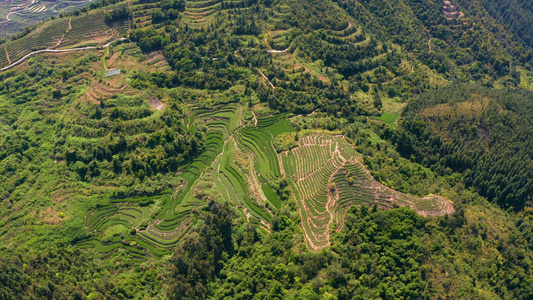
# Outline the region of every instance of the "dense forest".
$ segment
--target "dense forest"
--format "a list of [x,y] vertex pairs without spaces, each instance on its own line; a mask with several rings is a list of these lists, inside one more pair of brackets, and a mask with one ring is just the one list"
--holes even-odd
[[[0,63],[7,66],[21,47],[59,49],[87,46],[86,50],[63,53],[41,53],[0,74],[0,299],[529,299],[533,298],[533,143],[533,69],[532,5],[527,1],[458,0],[450,2],[422,0],[208,0],[103,0],[53,18],[1,42]],[[106,70],[121,69],[121,74],[106,78]],[[53,46],[34,46],[44,40]]]
[[[318,252],[307,252],[299,237],[299,227],[289,211],[281,211],[273,221],[273,231],[267,235],[259,233],[253,225],[234,221],[235,215],[229,207],[211,201],[199,215],[193,232],[178,248],[168,262],[168,272],[148,263],[139,264],[135,261],[118,255],[116,262],[97,259],[98,255],[92,252],[84,253],[70,247],[51,250],[36,250],[29,254],[0,261],[2,294],[3,299],[18,299],[33,296],[44,299],[83,299],[85,295],[118,299],[148,297],[161,297],[162,287],[166,287],[170,299],[222,299],[366,299],[371,298],[394,299],[417,299],[422,295],[429,298],[501,298],[528,299],[533,295],[531,276],[531,254],[533,216],[526,214],[512,216],[501,211],[470,193],[457,202],[460,207],[456,215],[446,218],[427,219],[406,208],[383,211],[367,206],[352,209],[347,213],[344,228],[336,236],[335,246]],[[112,270],[118,263],[121,271]]]
[[531,140],[533,133],[533,125],[530,117],[533,112],[533,95],[530,91],[514,90],[495,90],[471,86],[457,85],[424,94],[412,102],[405,108],[401,131],[396,139],[400,153],[407,155],[414,155],[419,162],[436,170],[441,173],[445,173],[447,168],[464,173],[466,187],[475,186],[481,194],[505,207],[513,207],[518,211],[530,204],[533,197],[532,173],[533,159]]

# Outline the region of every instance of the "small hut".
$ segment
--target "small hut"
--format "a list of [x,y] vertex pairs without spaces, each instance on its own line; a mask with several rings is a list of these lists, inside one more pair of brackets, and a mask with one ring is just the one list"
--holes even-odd
[[106,72],[106,77],[110,77],[115,76],[121,74],[121,70],[119,67],[118,69],[114,69],[107,71]]

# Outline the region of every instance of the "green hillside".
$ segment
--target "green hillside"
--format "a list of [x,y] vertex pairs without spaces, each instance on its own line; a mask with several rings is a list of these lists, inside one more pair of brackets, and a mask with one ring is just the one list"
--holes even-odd
[[[533,82],[531,35],[527,25],[532,13],[527,1],[340,0],[157,0],[105,1],[56,3],[62,13],[0,42],[0,299],[420,299],[529,299],[533,297],[533,261],[531,157]],[[27,3],[18,1],[0,4],[0,17],[20,8],[20,13],[9,15],[25,25],[38,12],[55,13],[47,2]],[[119,75],[107,77],[105,72],[118,69]]]
[[470,86],[459,85],[448,87],[439,91],[425,94],[409,104],[406,108],[404,115],[401,134],[398,138],[399,148],[409,155],[414,154],[422,164],[430,165],[437,170],[442,170],[447,167],[465,173],[465,185],[477,187],[481,194],[505,207],[513,207],[517,210],[521,210],[533,200],[532,172],[531,136],[533,136],[533,125],[530,117],[533,113],[533,93],[522,90],[493,90]]

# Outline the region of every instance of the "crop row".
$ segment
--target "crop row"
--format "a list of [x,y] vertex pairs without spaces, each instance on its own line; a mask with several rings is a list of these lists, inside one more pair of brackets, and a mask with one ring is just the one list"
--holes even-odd
[[[93,210],[87,217],[86,224],[93,230],[101,232],[115,225],[121,225],[130,229],[122,233],[124,241],[117,235],[110,240],[111,244],[103,244],[97,241],[88,241],[79,245],[81,247],[95,246],[100,252],[108,252],[118,248],[126,249],[134,255],[145,255],[137,248],[143,248],[158,256],[170,253],[173,246],[177,243],[186,235],[190,228],[190,224],[187,225],[191,209],[203,204],[200,200],[191,196],[198,179],[202,173],[215,159],[222,150],[224,142],[224,138],[228,133],[229,123],[234,115],[232,110],[225,109],[213,112],[202,110],[193,112],[192,116],[188,121],[192,130],[196,130],[195,121],[196,115],[200,118],[218,118],[213,122],[208,122],[208,131],[205,149],[200,156],[188,165],[181,169],[182,189],[176,196],[172,196],[172,191],[165,191],[158,195],[152,196],[140,196],[123,199],[114,199],[107,205]],[[150,205],[158,202],[157,222],[148,222],[154,218]],[[255,207],[248,205],[248,210],[253,211]],[[131,228],[137,228],[132,233]],[[137,245],[133,247],[129,245]]]
[[195,13],[200,14],[205,16],[210,15],[217,11],[220,6],[220,4],[215,4],[215,5],[204,7],[195,7],[187,6],[185,12],[186,13]]
[[[269,222],[270,216],[254,204],[249,198],[248,190],[243,176],[239,169],[234,166],[231,155],[235,150],[231,144],[227,144],[227,150],[225,151],[220,163],[218,170],[220,173],[218,177],[220,182],[224,185],[229,197],[236,205],[240,204],[242,206],[246,207],[250,215],[257,219],[258,222],[261,218]],[[237,197],[234,199],[230,196]]]
[[289,120],[285,119],[282,119],[270,125],[265,127],[263,125],[262,129],[263,128],[271,133],[272,133],[273,138],[275,138],[279,136],[279,135],[283,133],[294,132],[295,128],[291,126]]
[[258,173],[264,180],[271,179],[275,179],[280,177],[280,172],[278,158],[276,153],[272,145],[272,137],[268,132],[252,126],[246,126],[238,134],[238,142],[242,147],[244,149],[253,153],[254,154]]
[[[330,161],[332,157],[332,149],[333,144],[331,143],[326,145],[314,145],[298,147],[298,148],[291,151],[290,160],[288,161],[292,162],[291,170],[294,169],[296,174],[297,178],[303,178],[314,172],[322,167]],[[302,163],[304,160],[306,163]]]
[[307,207],[311,209],[312,216],[322,217],[326,212],[326,207],[328,199],[329,179],[331,175],[335,172],[342,162],[337,160],[332,160],[330,164],[328,164],[307,178],[296,183],[296,186],[299,190],[303,201],[305,201]]
[[354,205],[358,205],[365,204],[371,205],[377,200],[374,191],[370,189],[364,185],[365,181],[361,181],[360,179],[356,179],[351,183],[348,181],[347,176],[346,169],[340,171],[334,176],[333,181],[337,187],[338,198],[335,204],[337,210],[338,209]]
[[71,18],[71,29],[65,34],[64,39],[60,45],[63,46],[73,45],[84,41],[88,38],[92,38],[102,36],[108,36],[112,35],[112,27],[108,26],[104,21],[104,10],[100,10],[93,13],[77,17]]
[[[155,229],[165,232],[177,227],[188,214],[192,208],[202,204],[198,199],[191,196],[197,181],[201,174],[214,160],[221,151],[224,143],[222,138],[225,134],[225,128],[227,128],[228,120],[217,121],[208,122],[208,127],[207,142],[205,146],[205,151],[189,165],[182,169],[182,179],[186,182],[186,186],[176,198],[163,208],[157,218],[164,218],[159,224],[155,225]],[[186,126],[190,129],[195,129],[194,123],[196,119],[213,117],[218,113],[217,111],[195,110],[186,122]]]
[[257,127],[263,128],[261,127],[267,127],[272,125],[282,119],[287,115],[285,114],[279,114],[277,115],[268,116],[262,117],[257,117]]
[[312,217],[308,215],[306,210],[300,208],[300,210],[302,221],[301,223],[305,233],[306,241],[311,247],[309,248],[313,248],[317,247],[320,248],[325,247],[329,245],[329,238],[326,231],[325,233],[323,230],[318,230],[310,221]]
[[[202,199],[195,197],[199,179],[203,177],[206,170],[213,170],[212,178],[217,188],[225,199],[243,213],[249,222],[261,226],[262,221],[269,222],[271,217],[268,212],[255,204],[250,198],[247,179],[233,161],[238,149],[233,142],[228,143],[230,135],[234,134],[239,147],[254,154],[256,158],[255,166],[266,178],[275,179],[280,177],[278,158],[272,145],[272,135],[269,131],[253,126],[243,126],[242,110],[232,104],[221,108],[212,110],[200,109],[192,111],[189,118],[184,120],[183,125],[190,133],[197,131],[197,123],[205,123],[207,127],[206,143],[201,155],[187,165],[180,168],[180,185],[174,195],[170,190],[155,196],[140,196],[124,199],[114,199],[108,205],[94,209],[87,217],[86,224],[93,230],[106,233],[107,229],[117,225],[125,226],[122,235],[116,235],[107,239],[108,245],[97,241],[90,241],[80,244],[81,247],[95,246],[99,251],[107,252],[120,248],[130,251],[133,256],[143,257],[144,253],[139,249],[144,249],[158,256],[166,254],[187,235],[190,229],[190,210],[204,204]],[[281,207],[281,202],[274,191],[266,184],[262,184],[262,190],[275,207]],[[313,226],[317,228],[325,227],[322,220],[314,220]],[[271,125],[278,121],[272,122],[265,122]],[[157,207],[152,206],[156,203]]]
[[281,201],[279,197],[272,189],[268,184],[262,184],[261,186],[264,194],[267,198],[276,208],[280,209],[281,207]]
[[6,50],[9,56],[9,60],[13,63],[32,51],[44,49],[55,46],[63,34],[68,28],[68,21],[65,19],[59,19],[59,20],[46,23],[45,27],[43,27],[19,39],[3,44],[0,53],[0,68],[8,64],[8,60],[6,56]]
[[335,151],[337,143],[329,137],[313,135],[305,137],[300,140],[300,147],[291,151],[289,155],[281,154],[282,160],[286,174],[292,174],[295,180],[290,180],[290,186],[293,191],[299,205],[299,209],[302,216],[302,225],[306,233],[307,242],[313,247],[323,247],[329,245],[329,225],[333,217],[327,208],[331,176],[344,164],[344,160],[339,156],[339,152]]
[[193,8],[199,8],[210,7],[221,3],[221,0],[190,0],[186,2],[186,7]]
[[[280,156],[286,174],[290,177],[289,184],[297,201],[302,218],[302,225],[306,234],[306,239],[311,247],[318,248],[329,245],[329,225],[335,218],[335,222],[342,224],[342,217],[337,216],[353,204],[372,203],[380,200],[376,198],[376,192],[371,185],[371,178],[359,163],[352,163],[348,161],[355,161],[359,155],[345,140],[340,137],[322,134],[316,134],[300,138],[298,147]],[[330,207],[333,211],[328,210],[329,199],[335,199],[334,207]]]
[[416,208],[422,210],[433,211],[437,211],[441,210],[444,204],[438,197],[435,196],[429,199],[420,200],[416,201],[417,203]]

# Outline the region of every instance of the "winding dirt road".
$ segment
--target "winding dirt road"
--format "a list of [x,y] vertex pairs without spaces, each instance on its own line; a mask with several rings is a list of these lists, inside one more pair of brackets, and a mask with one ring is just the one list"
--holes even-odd
[[100,47],[83,47],[81,48],[76,48],[59,50],[55,50],[47,49],[35,51],[28,54],[22,58],[15,62],[5,67],[0,69],[0,71],[4,71],[9,69],[19,64],[25,60],[27,58],[33,55],[38,53],[49,52],[53,53],[68,52],[86,50],[97,49]]
[[6,15],[6,20],[5,20],[1,22],[0,23],[0,24],[3,23],[10,21],[11,21],[9,18],[10,15],[13,14],[20,14],[16,12],[10,12],[10,13]]
[[282,50],[266,50],[266,52],[271,53],[283,53],[287,51],[288,51],[289,48]]
[[[45,49],[32,52],[26,55],[20,59],[13,63],[5,67],[1,68],[0,67],[0,72],[5,71],[19,64],[29,57],[35,54],[47,52],[54,53],[68,52],[77,51],[90,50],[109,47],[112,42],[115,42],[113,41],[101,46],[94,46],[77,48],[65,49],[56,50],[50,49]],[[120,40],[125,40],[125,38],[120,38],[122,39],[117,39]]]

